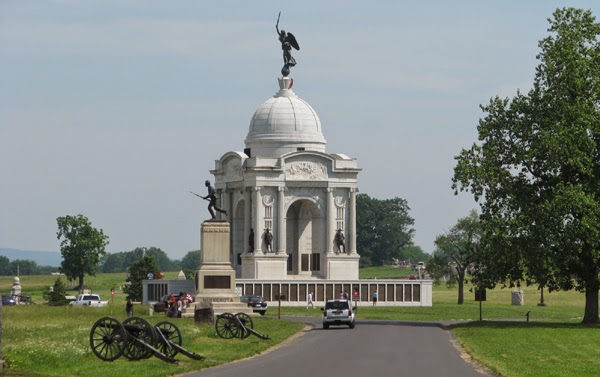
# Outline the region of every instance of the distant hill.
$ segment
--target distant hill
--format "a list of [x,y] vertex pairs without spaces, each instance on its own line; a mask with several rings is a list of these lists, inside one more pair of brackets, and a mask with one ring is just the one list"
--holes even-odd
[[35,262],[40,266],[50,266],[57,267],[61,264],[62,258],[60,252],[52,251],[28,251],[15,249],[5,248],[0,248],[0,255],[9,258],[11,262],[15,260],[31,260]]

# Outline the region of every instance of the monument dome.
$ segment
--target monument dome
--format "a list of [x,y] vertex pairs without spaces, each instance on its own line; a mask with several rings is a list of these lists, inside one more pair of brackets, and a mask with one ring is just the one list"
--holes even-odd
[[279,79],[280,90],[273,96],[260,105],[253,115],[245,142],[246,150],[253,157],[279,157],[289,152],[306,151],[325,152],[326,141],[322,133],[321,125],[318,115],[308,103],[300,98],[292,91],[293,79],[288,77],[283,77]]

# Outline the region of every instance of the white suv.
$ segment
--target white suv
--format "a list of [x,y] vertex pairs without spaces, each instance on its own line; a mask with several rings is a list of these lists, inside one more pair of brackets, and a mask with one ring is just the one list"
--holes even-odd
[[330,325],[348,325],[352,330],[355,326],[355,314],[353,313],[351,303],[347,300],[328,300],[326,303],[325,308],[321,308],[323,315],[322,319],[323,323],[323,328],[328,329]]

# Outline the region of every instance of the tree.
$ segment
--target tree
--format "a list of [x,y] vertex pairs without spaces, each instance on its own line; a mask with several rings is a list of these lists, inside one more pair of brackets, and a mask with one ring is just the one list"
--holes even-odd
[[51,290],[45,291],[43,295],[44,299],[48,301],[48,305],[53,306],[59,306],[66,305],[68,302],[65,297],[66,293],[66,287],[59,276],[55,282]]
[[[430,261],[428,265],[428,271],[433,278],[439,278],[441,274],[449,274],[450,278],[455,280],[458,285],[458,305],[464,304],[464,287],[465,275],[469,266],[476,260],[475,258],[480,249],[481,231],[478,213],[474,210],[466,217],[459,219],[455,225],[445,234],[437,236],[435,242],[436,248],[435,255]],[[448,265],[450,261],[451,267]]]
[[179,270],[179,266],[174,263],[167,255],[164,251],[159,248],[153,247],[147,248],[136,248],[135,251],[137,254],[138,250],[146,249],[146,255],[153,256],[155,257],[156,262],[159,267],[159,271],[172,271]]
[[15,260],[10,262],[9,270],[11,275],[33,275],[40,274],[40,269],[36,262],[31,260]]
[[5,256],[0,256],[0,275],[11,275],[10,272],[10,259]]
[[131,284],[126,289],[127,299],[131,299],[134,301],[141,301],[143,298],[143,286],[142,281],[146,279],[149,272],[155,274],[160,271],[155,259],[154,256],[145,255],[129,267],[128,272],[129,277],[125,280]]
[[106,254],[105,248],[108,243],[108,236],[104,235],[103,231],[93,228],[89,220],[84,215],[70,216],[66,216],[57,218],[58,228],[57,237],[61,242],[61,252],[63,259],[59,270],[64,273],[70,282],[71,281],[78,278],[79,290],[83,289],[84,275],[87,274],[94,276],[98,269],[100,258]]
[[117,253],[112,253],[108,254],[103,258],[101,262],[100,271],[104,273],[125,272],[128,266],[125,263],[127,253],[123,252],[119,252]]
[[183,257],[181,261],[181,265],[182,269],[192,270],[194,271],[198,270],[200,263],[200,250],[193,250],[195,251],[190,251]]
[[359,194],[356,201],[357,213],[357,248],[361,258],[361,267],[373,265],[380,266],[390,262],[394,258],[399,258],[403,248],[412,245],[414,219],[408,215],[409,208],[406,200],[399,198],[380,200],[370,197],[366,194]]
[[511,285],[522,281],[547,287],[550,291],[574,289],[585,293],[584,323],[599,323],[598,311],[600,259],[600,45],[598,41],[600,26],[589,11],[567,8],[556,10],[550,20],[549,36],[539,42],[540,51],[532,89],[526,95],[519,92],[511,99],[492,98],[487,106],[480,106],[487,115],[478,122],[479,142],[458,154],[453,179],[453,187],[456,193],[463,190],[470,191],[481,205],[482,251],[479,258],[482,265],[476,277],[482,285],[492,286],[496,281]]
[[429,254],[423,251],[420,246],[412,245],[408,245],[402,249],[400,255],[399,260],[408,260],[412,262],[425,261],[429,259]]

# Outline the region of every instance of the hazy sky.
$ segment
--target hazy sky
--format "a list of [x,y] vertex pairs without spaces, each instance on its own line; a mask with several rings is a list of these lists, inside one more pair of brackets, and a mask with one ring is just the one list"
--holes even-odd
[[343,153],[358,159],[360,191],[378,199],[397,197],[407,199],[416,228],[415,244],[431,253],[434,239],[477,206],[470,194],[454,195],[451,186],[455,155],[476,141],[480,106],[496,95],[513,97],[517,90],[528,91],[533,80],[539,40],[547,36],[548,19],[557,7],[573,6],[591,10],[600,19],[599,1],[216,1],[116,1],[70,0],[39,1],[1,0],[0,5],[0,247],[28,250],[59,251],[56,217],[83,214],[110,237],[109,252],[129,251],[139,246],[157,246],[176,259],[199,247],[199,226],[208,216],[205,202],[187,193],[191,190],[205,194],[204,180],[214,180],[209,171],[225,152],[243,150],[250,120],[257,107],[276,92],[282,60],[274,24],[281,9],[281,28],[294,33],[302,49],[294,54],[298,64],[292,71],[295,93],[313,106],[321,120],[328,153]]

